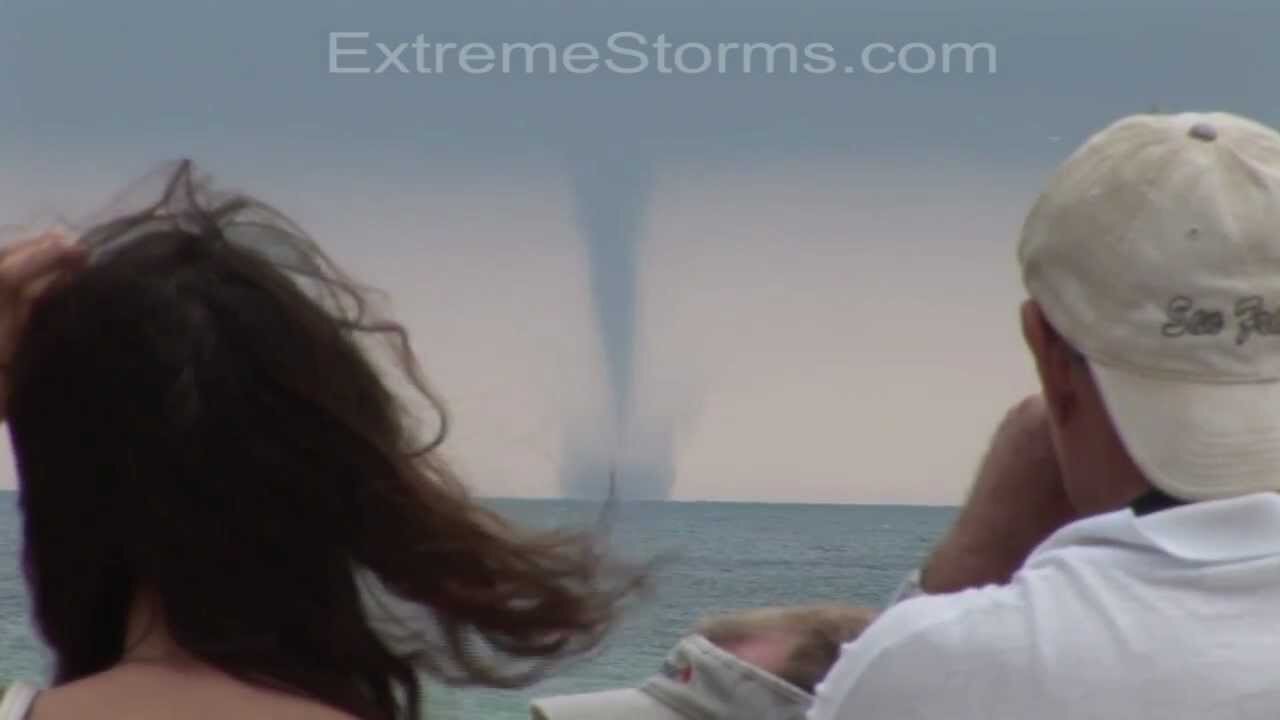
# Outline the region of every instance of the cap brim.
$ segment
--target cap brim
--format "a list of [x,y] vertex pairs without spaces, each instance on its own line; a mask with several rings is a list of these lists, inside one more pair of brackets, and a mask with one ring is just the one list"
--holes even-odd
[[636,689],[619,689],[594,693],[559,696],[536,700],[530,705],[534,720],[687,720],[646,693]]
[[1228,383],[1211,384],[1149,377],[1091,361],[1092,371],[1112,420],[1130,456],[1151,483],[1172,496],[1191,501],[1215,499],[1268,491],[1280,491],[1280,382]]

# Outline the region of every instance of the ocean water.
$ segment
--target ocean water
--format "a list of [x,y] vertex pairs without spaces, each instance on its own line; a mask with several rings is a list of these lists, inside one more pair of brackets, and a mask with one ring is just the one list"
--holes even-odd
[[[615,508],[611,534],[613,545],[626,557],[640,560],[668,555],[657,576],[655,594],[635,608],[600,653],[531,689],[516,691],[430,689],[429,718],[523,720],[531,697],[633,685],[657,670],[670,646],[702,616],[736,609],[827,601],[880,606],[908,571],[917,564],[954,515],[951,508],[888,506],[849,506],[627,502]],[[39,681],[45,679],[49,659],[32,632],[18,558],[19,526],[14,493],[0,493],[0,679],[22,678]],[[503,500],[491,502],[503,513],[517,521],[536,526],[591,526],[601,508],[584,502]]]

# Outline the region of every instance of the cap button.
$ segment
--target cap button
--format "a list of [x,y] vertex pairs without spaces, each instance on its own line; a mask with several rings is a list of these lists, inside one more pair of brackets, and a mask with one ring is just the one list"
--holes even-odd
[[1189,133],[1190,137],[1203,141],[1209,142],[1217,139],[1218,135],[1217,129],[1213,125],[1204,122],[1200,122],[1195,124],[1190,128]]

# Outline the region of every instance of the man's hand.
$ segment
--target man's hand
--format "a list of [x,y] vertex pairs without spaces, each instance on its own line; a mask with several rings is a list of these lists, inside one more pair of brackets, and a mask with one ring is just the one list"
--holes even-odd
[[85,264],[86,253],[68,237],[59,233],[47,233],[37,237],[16,243],[0,250],[0,421],[7,417],[8,371],[32,308],[51,287],[64,280]]
[[1062,475],[1051,435],[1048,411],[1042,396],[1036,395],[1023,400],[1009,411],[997,431],[969,496],[954,525],[933,552],[922,570],[921,589],[927,593],[948,593],[985,585],[1006,583],[1033,549],[1055,531],[1076,518],[1063,486]]

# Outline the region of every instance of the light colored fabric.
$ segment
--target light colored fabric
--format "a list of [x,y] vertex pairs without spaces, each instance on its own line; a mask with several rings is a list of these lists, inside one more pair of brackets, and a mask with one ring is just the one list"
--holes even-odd
[[15,682],[6,689],[0,704],[0,720],[25,720],[39,691],[37,687],[24,682]]
[[685,637],[671,652],[660,674],[651,678],[638,688],[538,699],[530,706],[534,720],[730,720],[753,718],[773,720],[803,720],[812,700],[811,695],[772,674],[739,659],[699,635]]
[[1169,494],[1188,501],[1280,490],[1280,134],[1258,123],[1232,115],[1187,113],[1126,117],[1094,135],[1064,162],[1032,209],[1024,225],[1019,253],[1026,288],[1053,326],[1091,361],[1110,414],[1131,456],[1152,483]]
[[909,720],[916,718],[959,720],[1121,718],[1273,720],[1280,712],[1280,601],[1280,495],[1267,493],[1186,505],[1139,517],[1126,510],[1079,521],[1061,529],[1035,550],[1011,583],[949,595],[926,595],[891,607],[857,640],[844,647],[840,659],[819,688],[810,720]]
[[921,569],[916,569],[907,575],[889,599],[887,606],[892,606],[925,594],[921,586]]
[[561,696],[537,700],[531,706],[533,720],[685,720],[689,716],[682,715],[641,690],[633,688],[627,688],[600,692]]

